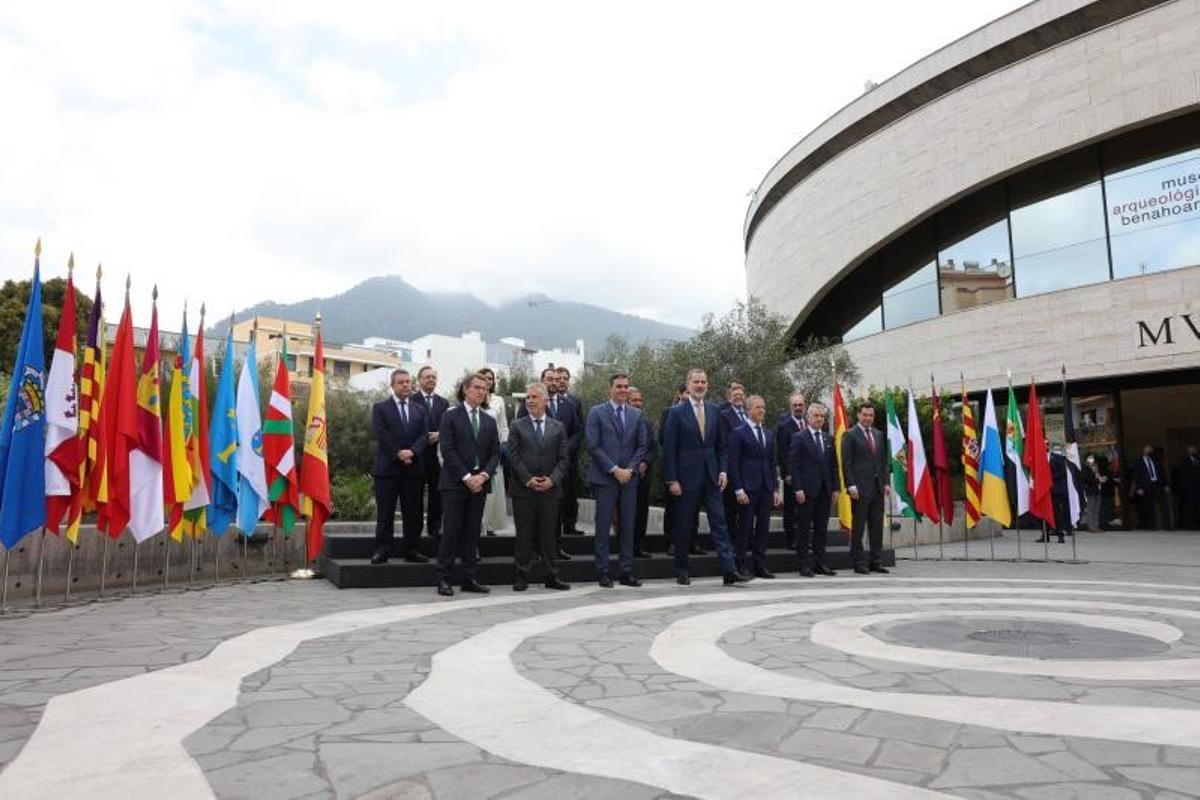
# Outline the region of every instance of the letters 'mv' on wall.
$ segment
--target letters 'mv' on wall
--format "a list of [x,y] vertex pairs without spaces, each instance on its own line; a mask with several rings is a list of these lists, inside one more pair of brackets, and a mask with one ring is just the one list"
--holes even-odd
[[1200,312],[1194,311],[1187,313],[1182,313],[1149,319],[1134,320],[1134,324],[1138,355],[1161,355],[1166,350],[1178,352],[1185,351],[1200,350]]

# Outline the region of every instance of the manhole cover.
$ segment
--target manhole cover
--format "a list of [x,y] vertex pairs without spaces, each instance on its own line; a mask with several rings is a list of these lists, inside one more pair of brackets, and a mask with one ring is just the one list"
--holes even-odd
[[994,629],[976,631],[967,635],[969,639],[995,643],[1018,644],[1070,644],[1072,640],[1068,634],[1024,629]]

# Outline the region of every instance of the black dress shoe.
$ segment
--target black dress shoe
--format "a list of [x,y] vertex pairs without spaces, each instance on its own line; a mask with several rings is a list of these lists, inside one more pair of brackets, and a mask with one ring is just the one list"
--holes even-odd
[[598,581],[598,585],[603,588],[613,588],[614,584],[610,576],[605,575],[599,577]]
[[765,569],[754,570],[754,576],[761,579],[775,579],[776,575],[772,573]]
[[799,576],[807,578],[812,578],[814,575],[814,570],[807,568],[801,568],[799,571]]
[[544,587],[548,589],[563,591],[571,589],[570,584],[569,584],[557,578],[548,578],[544,583]]
[[690,577],[687,575],[679,575],[676,579],[677,584],[683,586],[687,586],[691,584]]
[[634,549],[633,556],[636,558],[650,558],[651,554],[640,548]]
[[521,592],[526,590],[528,586],[528,580],[526,576],[522,575],[516,576],[512,587],[513,591]]
[[571,556],[561,548],[559,548],[555,556],[556,560],[571,561]]
[[881,565],[874,565],[869,568],[869,572],[876,573],[884,574],[888,574],[889,570]]
[[1042,536],[1033,541],[1036,543],[1046,543],[1050,541],[1049,537],[1046,536]]
[[818,575],[827,576],[836,576],[836,572],[826,567],[822,566],[820,567],[814,568],[813,572]]
[[418,552],[413,552],[408,554],[404,557],[404,561],[411,563],[428,563],[430,558]]
[[464,581],[461,588],[462,592],[484,594],[490,593],[491,588],[473,579]]
[[747,578],[743,575],[734,571],[733,573],[728,573],[723,576],[723,582],[725,586],[735,586],[744,584],[747,582]]
[[640,587],[643,583],[637,577],[631,574],[623,575],[619,578],[619,583],[624,586],[633,587]]
[[870,573],[870,571],[867,567],[856,566],[853,571],[857,574],[865,575]]
[[376,553],[371,556],[370,563],[374,565],[386,564],[388,560],[388,556],[382,553]]
[[707,551],[703,546],[693,544],[689,551],[691,555],[706,555]]
[[437,585],[437,594],[441,596],[453,596],[454,590],[448,582],[440,579]]

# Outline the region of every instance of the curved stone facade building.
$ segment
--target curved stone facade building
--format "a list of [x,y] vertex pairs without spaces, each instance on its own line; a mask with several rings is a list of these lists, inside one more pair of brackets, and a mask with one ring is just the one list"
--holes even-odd
[[1005,385],[1009,369],[1018,385],[1034,380],[1054,390],[1065,365],[1078,414],[1116,454],[1150,441],[1173,460],[1200,435],[1200,0],[1038,0],[933,53],[847,105],[792,148],[766,175],[746,216],[745,232],[747,292],[790,321],[797,341],[817,335],[843,340],[869,384],[928,386],[930,373],[953,391],[962,372],[971,392]]

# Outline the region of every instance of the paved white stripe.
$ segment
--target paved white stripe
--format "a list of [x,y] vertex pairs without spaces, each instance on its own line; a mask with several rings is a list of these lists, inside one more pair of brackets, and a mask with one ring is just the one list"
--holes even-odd
[[34,733],[19,755],[0,775],[0,798],[120,797],[170,797],[174,800],[214,797],[204,775],[183,746],[182,740],[236,704],[242,679],[284,659],[304,641],[380,625],[405,622],[437,614],[479,607],[563,599],[562,593],[504,598],[483,598],[378,607],[332,614],[309,620],[254,630],[219,644],[203,659],[58,696],[50,700]]
[[[674,623],[655,639],[649,655],[665,669],[724,690],[838,704],[966,724],[1033,733],[1100,738],[1191,747],[1196,745],[1196,731],[1200,729],[1200,710],[1083,704],[1006,698],[952,696],[865,690],[768,670],[734,659],[716,643],[725,632],[776,617],[816,611],[839,610],[853,606],[891,604],[944,606],[948,603],[989,603],[988,613],[995,612],[995,592],[981,588],[952,599],[860,599],[856,601],[799,605],[791,603],[747,607],[696,616]],[[1200,616],[1200,612],[1147,606],[1072,600],[1072,607],[1174,614],[1189,617]],[[941,586],[922,589],[896,589],[889,594],[943,593]],[[1113,594],[1106,592],[1080,592],[1025,589],[1027,593],[1064,594]],[[1045,605],[1042,601],[1007,598],[1000,605]]]
[[[810,635],[813,643],[853,655],[949,669],[960,669],[1090,680],[1149,681],[1200,681],[1200,659],[1190,658],[1131,660],[1065,659],[1014,657],[899,645],[881,640],[865,632],[867,626],[898,621],[938,619],[949,617],[1008,617],[1002,610],[948,610],[891,614],[875,614],[823,620],[813,624]],[[1170,644],[1182,638],[1183,632],[1173,626],[1147,620],[1063,612],[1021,610],[1020,619],[1039,619],[1107,629],[1148,637]],[[1163,608],[1137,606],[1141,610],[1165,613]]]

